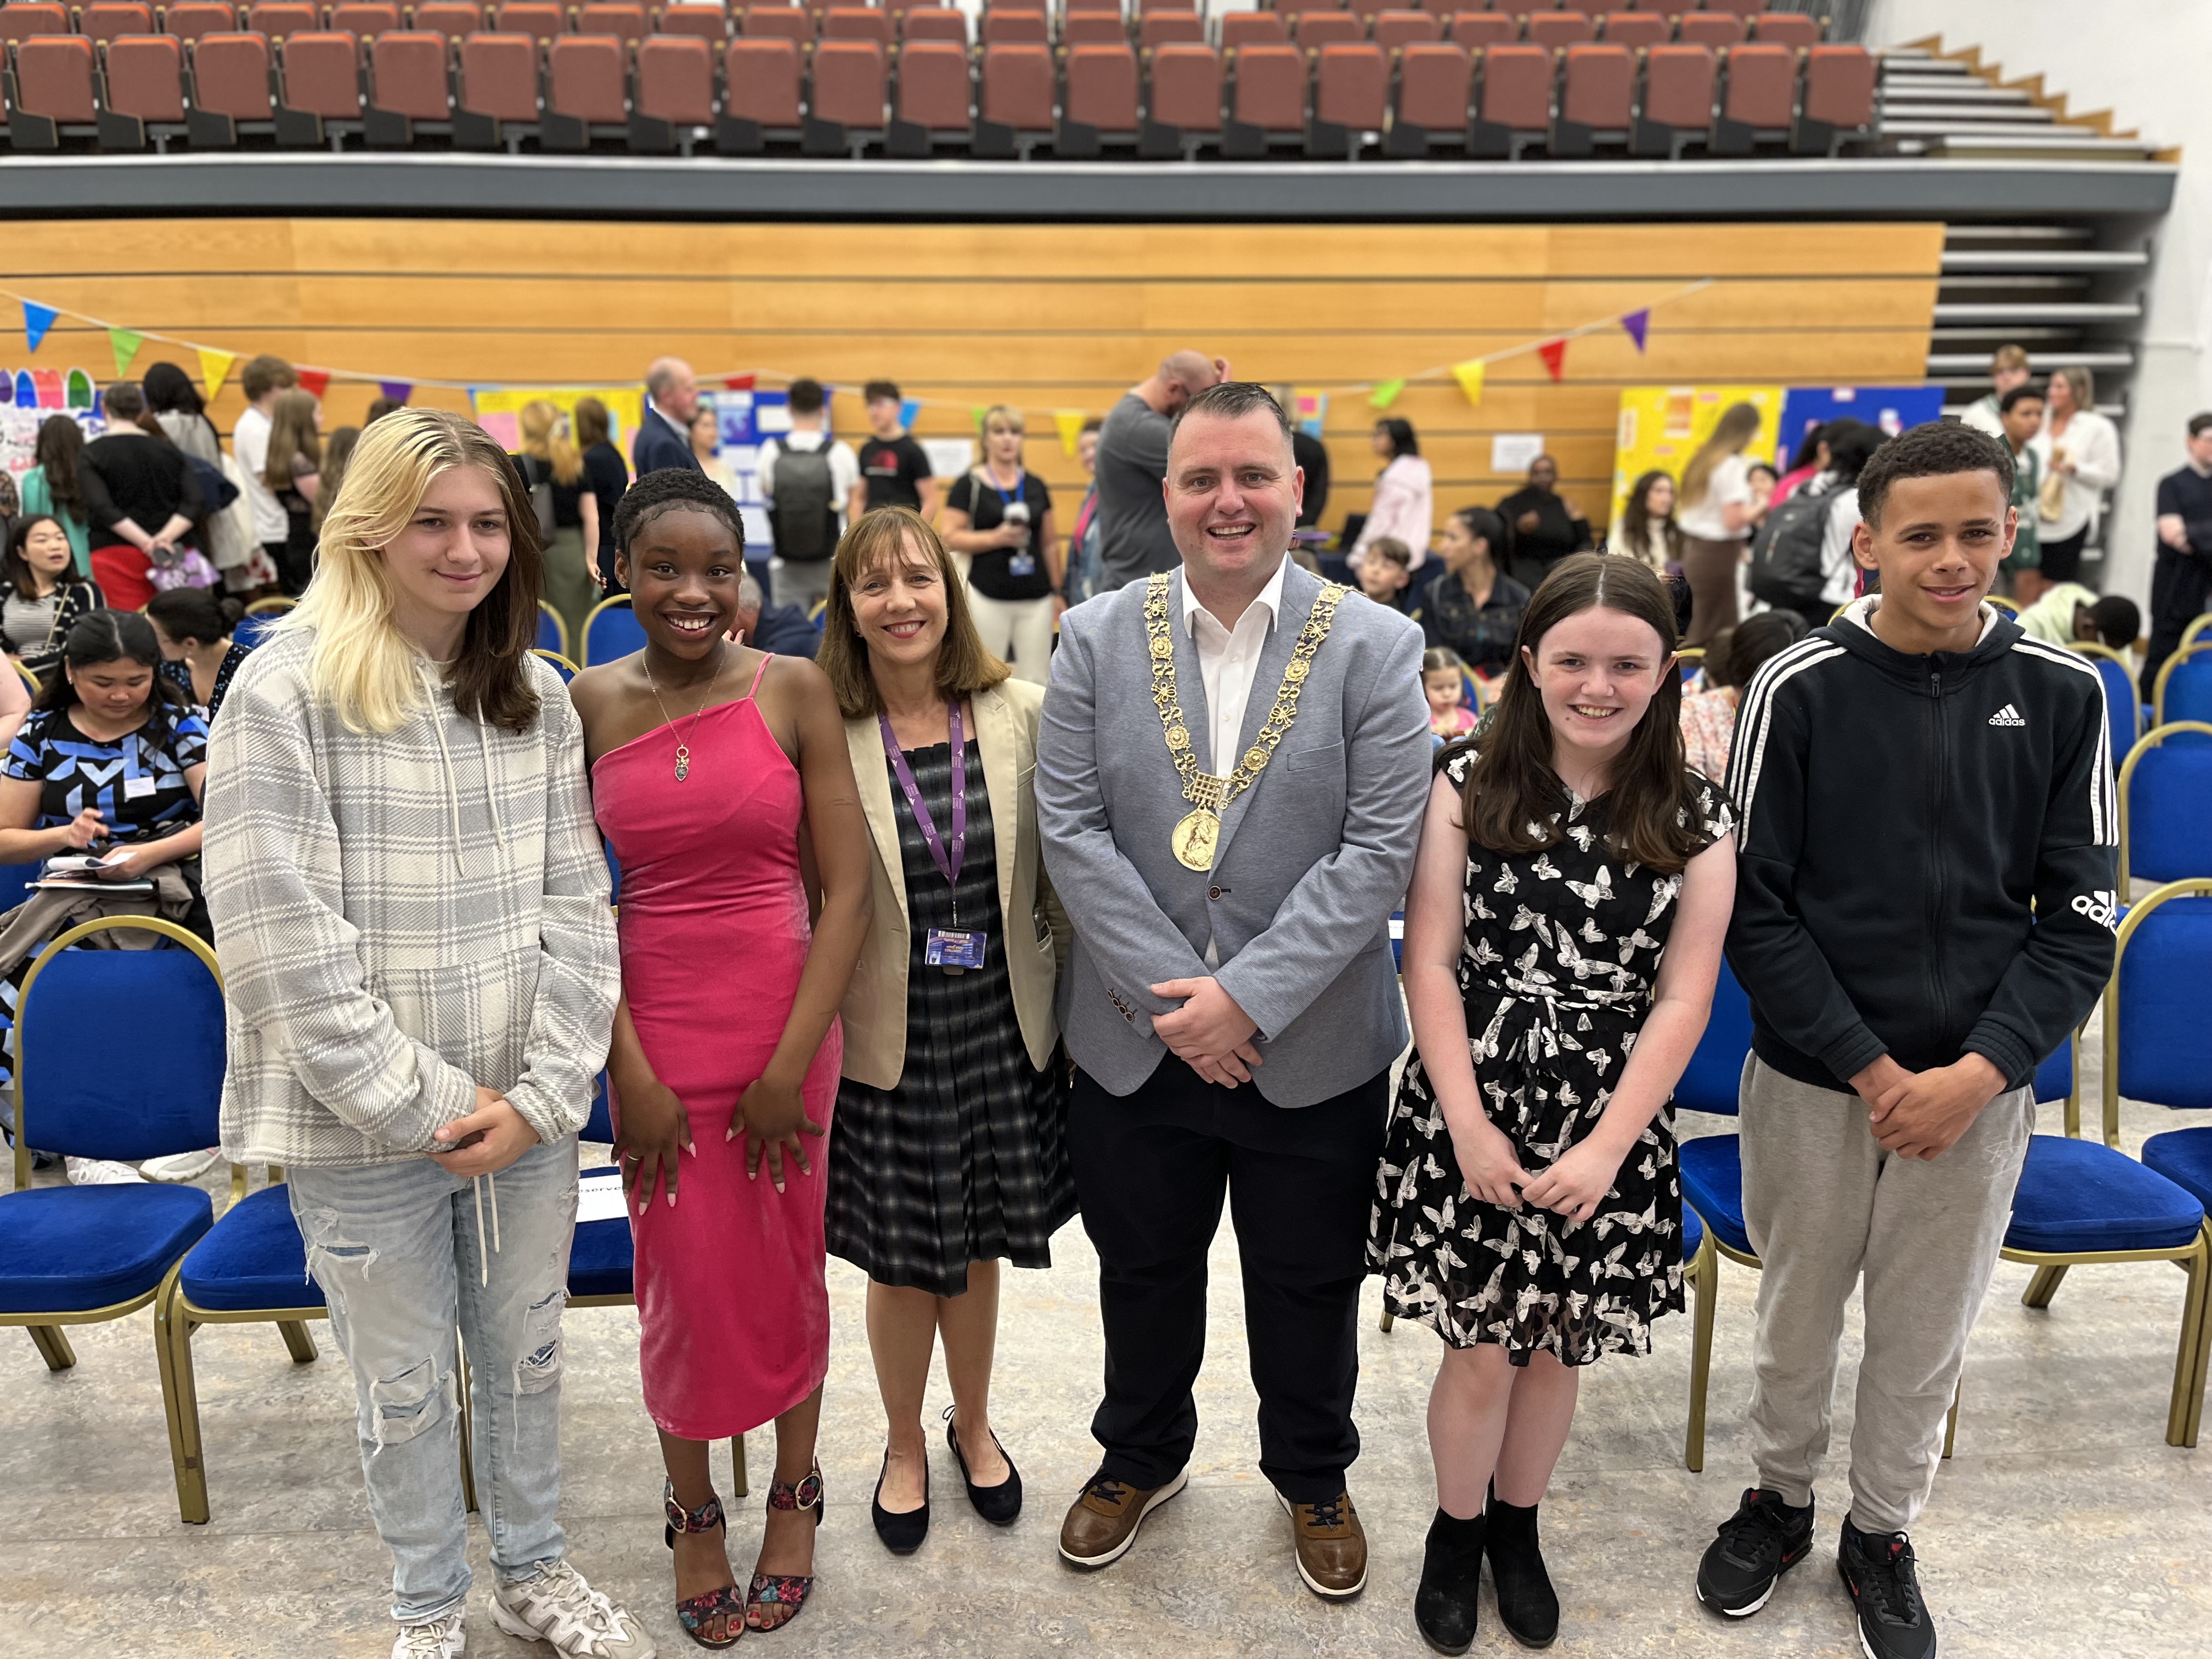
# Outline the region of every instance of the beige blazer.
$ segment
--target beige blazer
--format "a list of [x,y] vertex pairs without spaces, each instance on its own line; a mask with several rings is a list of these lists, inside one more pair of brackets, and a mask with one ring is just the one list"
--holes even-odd
[[[1037,732],[1044,687],[1011,679],[970,698],[994,825],[1003,940],[1017,1018],[1033,1066],[1041,1070],[1051,1061],[1059,1040],[1054,1006],[1058,973],[1071,945],[1071,927],[1042,866],[1033,785]],[[872,869],[873,921],[841,1011],[844,1044],[843,1076],[874,1087],[889,1090],[899,1083],[906,1060],[910,923],[898,824],[901,809],[887,767],[878,721],[871,716],[846,721],[849,752],[876,854]]]

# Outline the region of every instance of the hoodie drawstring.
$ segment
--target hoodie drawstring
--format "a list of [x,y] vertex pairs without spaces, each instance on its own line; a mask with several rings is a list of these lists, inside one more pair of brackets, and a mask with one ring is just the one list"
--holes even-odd
[[449,747],[443,729],[443,710],[440,701],[438,683],[433,678],[428,664],[418,659],[416,665],[430,704],[431,722],[440,750],[449,813],[449,824],[458,873],[465,878],[467,872],[463,847],[458,787]]

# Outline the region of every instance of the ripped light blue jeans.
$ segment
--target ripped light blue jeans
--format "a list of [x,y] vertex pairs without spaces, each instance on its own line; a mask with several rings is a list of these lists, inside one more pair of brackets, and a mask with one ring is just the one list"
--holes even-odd
[[491,1194],[487,1194],[480,1255],[475,1192],[427,1156],[362,1168],[293,1167],[289,1172],[291,1207],[307,1246],[308,1269],[326,1296],[334,1335],[355,1376],[362,1456],[372,1516],[394,1560],[394,1617],[404,1625],[431,1620],[464,1602],[471,1584],[459,1452],[457,1327],[471,1366],[474,1480],[495,1571],[502,1582],[524,1577],[564,1553],[564,1536],[558,1523],[561,1328],[577,1197],[577,1139],[534,1146],[495,1179],[499,1249],[494,1249]]

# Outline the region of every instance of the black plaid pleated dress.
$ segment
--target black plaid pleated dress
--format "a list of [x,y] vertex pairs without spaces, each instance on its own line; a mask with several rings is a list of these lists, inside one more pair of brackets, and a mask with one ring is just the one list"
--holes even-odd
[[[1040,1073],[1031,1066],[1012,1001],[998,891],[994,824],[978,744],[965,744],[967,837],[957,896],[938,868],[894,775],[891,790],[899,827],[910,928],[906,1060],[899,1083],[890,1091],[843,1079],[830,1148],[827,1249],[880,1283],[949,1297],[966,1292],[969,1261],[1003,1259],[1019,1267],[1049,1267],[1049,1237],[1077,1212],[1077,1197],[1066,1148],[1063,1069],[1056,1060]],[[941,833],[951,824],[951,748],[941,744],[905,754],[917,787]],[[929,928],[986,930],[983,967],[953,975],[924,962]]]

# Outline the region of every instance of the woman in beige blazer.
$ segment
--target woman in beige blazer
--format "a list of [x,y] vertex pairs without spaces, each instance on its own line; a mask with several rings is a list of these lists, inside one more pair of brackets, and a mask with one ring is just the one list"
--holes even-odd
[[935,1341],[941,1332],[953,1399],[945,1433],[971,1503],[988,1522],[1010,1525],[1021,1510],[1021,1480],[989,1426],[988,1408],[1001,1259],[1028,1268],[1049,1267],[1049,1238],[1077,1210],[1065,1139],[1065,1077],[1053,1004],[1069,929],[1041,865],[1032,783],[1042,687],[1019,681],[981,643],[954,566],[937,533],[912,511],[886,507],[863,516],[838,547],[818,660],[837,693],[874,850],[875,920],[843,1006],[844,1066],[830,1154],[827,1248],[868,1273],[867,1328],[889,1423],[888,1448],[872,1512],[879,1535],[896,1553],[917,1549],[929,1526],[927,1447],[920,1420]]

